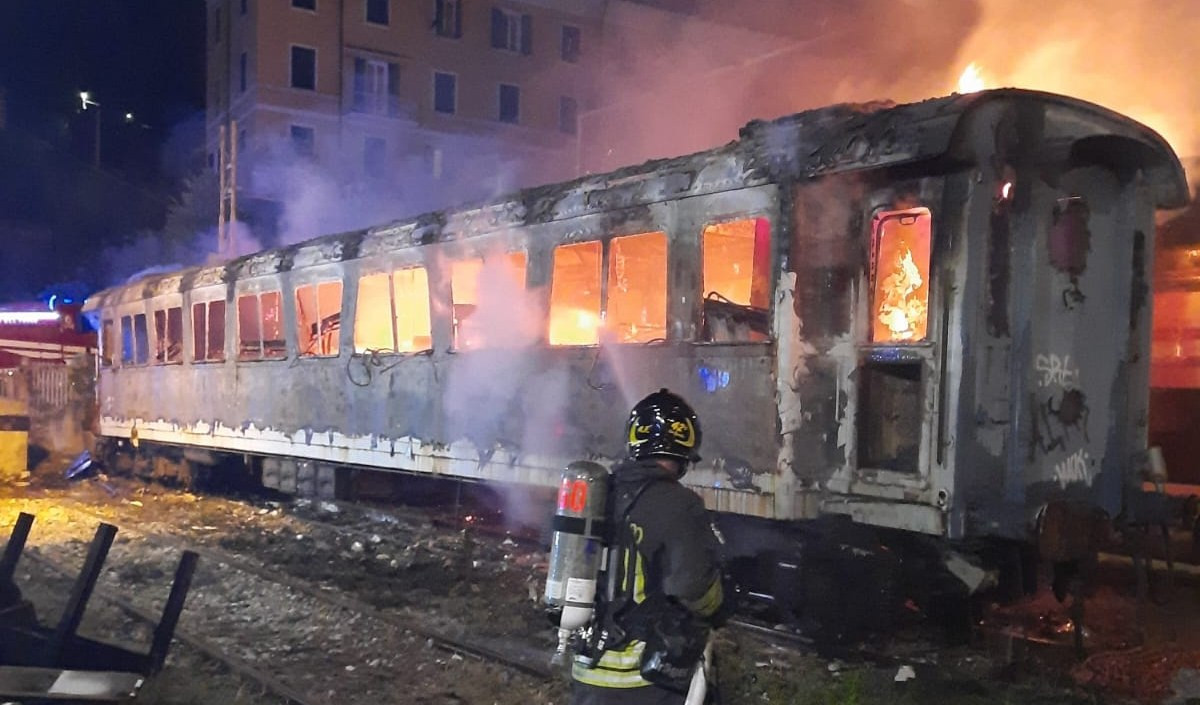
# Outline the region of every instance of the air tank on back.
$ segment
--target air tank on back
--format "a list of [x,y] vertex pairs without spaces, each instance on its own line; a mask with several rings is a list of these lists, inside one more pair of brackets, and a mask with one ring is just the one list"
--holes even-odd
[[573,631],[590,624],[605,541],[604,519],[609,485],[609,473],[602,465],[587,461],[577,461],[568,465],[562,474],[556,510],[552,524],[553,535],[544,600],[559,628],[559,642],[553,662],[561,663],[564,657],[568,638]]

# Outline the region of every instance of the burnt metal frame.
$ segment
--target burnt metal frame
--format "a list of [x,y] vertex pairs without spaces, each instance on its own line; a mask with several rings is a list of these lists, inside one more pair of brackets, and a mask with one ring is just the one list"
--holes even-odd
[[[172,586],[148,650],[144,653],[80,636],[77,632],[117,531],[115,526],[102,523],[97,529],[58,624],[52,629],[38,625],[0,624],[0,666],[71,669],[89,671],[122,671],[152,676],[162,668],[189,590],[199,556],[194,551],[184,551],[176,570]],[[22,513],[16,522],[0,563],[0,584],[10,581],[23,551],[34,519],[33,515]]]

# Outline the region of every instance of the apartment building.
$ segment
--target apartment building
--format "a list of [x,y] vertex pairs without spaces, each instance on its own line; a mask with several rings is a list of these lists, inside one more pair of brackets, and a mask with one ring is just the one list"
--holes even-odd
[[236,123],[238,186],[243,197],[283,201],[281,170],[309,165],[336,180],[341,189],[393,194],[408,208],[431,208],[490,196],[519,187],[574,175],[578,112],[588,103],[589,78],[599,42],[603,0],[208,0],[206,151],[210,167],[217,167],[221,129]]

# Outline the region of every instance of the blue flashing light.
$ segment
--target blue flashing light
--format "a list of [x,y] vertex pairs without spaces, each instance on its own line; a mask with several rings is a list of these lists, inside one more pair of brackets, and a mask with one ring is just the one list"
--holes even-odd
[[48,300],[48,309],[52,311],[54,310],[54,305],[57,298],[57,294],[52,294]]

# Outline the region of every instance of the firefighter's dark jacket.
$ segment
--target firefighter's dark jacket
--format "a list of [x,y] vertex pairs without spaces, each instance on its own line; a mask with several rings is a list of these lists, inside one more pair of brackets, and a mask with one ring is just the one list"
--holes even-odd
[[[651,459],[625,461],[614,468],[614,519],[619,522],[628,510],[628,522],[634,529],[638,552],[643,562],[644,584],[638,592],[648,594],[657,592],[674,599],[702,618],[710,617],[719,610],[723,600],[718,544],[712,530],[708,513],[700,497],[674,479],[674,473]],[[640,603],[640,594],[634,598]]]
[[610,689],[642,688],[653,685],[640,673],[647,643],[636,636],[646,625],[632,615],[645,612],[635,606],[647,607],[665,599],[678,604],[699,618],[700,625],[719,612],[724,599],[719,560],[719,547],[702,500],[693,492],[679,483],[673,473],[652,460],[628,460],[614,467],[610,521],[615,531],[630,530],[625,536],[636,545],[636,550],[618,552],[622,578],[606,610],[610,616],[625,614],[631,619],[619,619],[619,626],[632,639],[604,648],[597,661],[588,667],[577,660],[572,669],[573,679],[586,685]]

